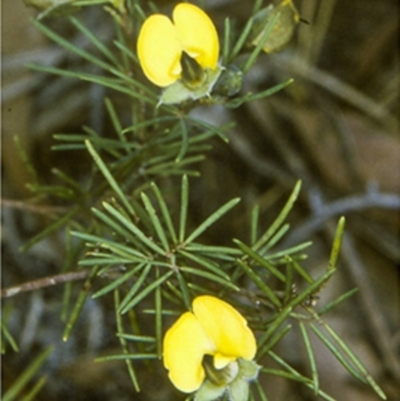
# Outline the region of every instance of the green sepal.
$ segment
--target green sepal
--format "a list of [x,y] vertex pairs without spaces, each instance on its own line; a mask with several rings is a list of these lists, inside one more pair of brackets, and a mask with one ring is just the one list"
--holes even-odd
[[228,389],[229,401],[248,401],[249,393],[249,382],[243,379],[237,378],[228,386]]
[[248,401],[249,393],[249,389],[250,381],[256,380],[260,369],[262,367],[253,361],[247,360],[240,357],[237,361],[239,365],[239,369],[237,377],[228,385],[228,393],[230,401]]
[[227,388],[227,386],[219,386],[211,382],[210,380],[206,379],[201,386],[197,392],[195,396],[194,401],[213,401],[217,399],[223,395]]
[[171,85],[166,88],[162,94],[160,99],[159,104],[176,104],[181,103],[187,100],[195,100],[199,99],[203,97],[210,96],[212,90],[217,80],[224,68],[221,66],[217,66],[214,70],[208,69],[204,70],[205,76],[204,82],[201,83],[198,87],[190,88],[186,85],[183,80],[179,80],[175,82]]
[[249,381],[255,380],[258,376],[259,370],[262,367],[255,362],[241,358],[238,359],[239,367],[239,371],[236,379],[234,380],[240,379],[244,380]]
[[240,357],[236,362],[238,363],[239,369],[235,378],[221,385],[222,381],[216,382],[213,376],[214,381],[207,378],[203,383],[195,395],[194,401],[214,401],[223,396],[226,391],[230,401],[247,401],[249,394],[249,386],[251,381],[257,378],[261,366],[256,363],[257,362],[247,360]]

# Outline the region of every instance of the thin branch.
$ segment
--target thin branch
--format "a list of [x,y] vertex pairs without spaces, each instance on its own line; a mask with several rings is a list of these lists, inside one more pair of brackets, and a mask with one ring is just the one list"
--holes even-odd
[[25,201],[5,199],[0,199],[0,205],[11,208],[34,212],[35,213],[48,215],[50,213],[62,214],[67,213],[68,209],[64,207],[44,205],[39,205],[31,204]]
[[400,195],[380,193],[375,191],[370,191],[363,195],[352,196],[329,203],[323,204],[319,193],[313,193],[314,197],[315,198],[309,201],[318,207],[312,208],[316,211],[311,218],[297,228],[293,230],[284,243],[295,243],[305,238],[310,237],[312,233],[322,227],[322,224],[331,218],[347,214],[351,212],[358,211],[369,208],[379,208],[391,210],[400,210]]
[[11,297],[23,292],[31,291],[51,286],[68,282],[77,281],[85,279],[90,273],[91,269],[83,269],[85,270],[64,273],[57,275],[42,278],[37,280],[31,281],[15,286],[3,289],[0,290],[0,297],[2,298]]

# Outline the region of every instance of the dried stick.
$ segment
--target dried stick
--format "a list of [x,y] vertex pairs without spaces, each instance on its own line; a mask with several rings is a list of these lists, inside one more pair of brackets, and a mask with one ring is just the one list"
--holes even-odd
[[68,282],[76,281],[85,279],[90,273],[91,269],[87,269],[79,271],[75,271],[47,277],[23,283],[19,285],[3,289],[0,290],[0,294],[1,298],[11,297],[23,292],[31,291],[51,286]]

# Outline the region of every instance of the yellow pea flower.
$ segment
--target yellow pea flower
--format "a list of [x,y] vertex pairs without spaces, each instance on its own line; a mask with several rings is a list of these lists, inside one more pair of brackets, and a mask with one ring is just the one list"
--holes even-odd
[[174,8],[172,17],[173,21],[163,14],[154,14],[145,20],[138,37],[137,50],[140,63],[146,77],[157,86],[167,87],[183,76],[182,56],[185,54],[195,61],[203,70],[208,69],[214,70],[217,65],[219,54],[219,42],[217,32],[213,23],[206,13],[196,6],[188,3],[180,3]]
[[[192,312],[185,312],[167,332],[164,339],[164,365],[169,371],[169,377],[176,388],[186,393],[194,392],[201,387],[206,378],[213,382],[217,389],[221,387],[222,391],[240,375],[241,380],[245,374],[239,375],[241,365],[236,361],[245,360],[251,361],[254,357],[256,352],[256,343],[254,335],[248,326],[244,317],[229,304],[213,296],[198,296],[192,303]],[[256,367],[253,374],[248,375],[248,380],[252,380],[258,372],[258,366],[251,362]],[[211,365],[206,361],[211,356]]]

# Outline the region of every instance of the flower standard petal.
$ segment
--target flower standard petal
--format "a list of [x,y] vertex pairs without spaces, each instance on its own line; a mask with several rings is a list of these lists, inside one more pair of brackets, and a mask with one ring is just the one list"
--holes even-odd
[[189,393],[199,389],[205,378],[205,373],[202,364],[203,357],[207,353],[212,354],[215,352],[215,348],[197,319],[191,312],[186,312],[181,316],[167,332],[164,338],[164,365],[169,371],[169,376],[175,387],[184,392]]
[[188,3],[180,3],[173,9],[173,17],[174,23],[179,33],[179,37],[182,43],[183,50],[196,60],[203,68],[208,68],[213,69],[216,67],[219,55],[219,42],[216,29],[212,21],[205,12],[196,6]]
[[227,303],[217,298],[210,296],[199,296],[193,302],[193,312],[203,328],[207,335],[214,342],[216,349],[214,363],[217,367],[222,367],[227,364],[231,360],[241,357],[248,360],[252,360],[256,352],[256,343],[254,335],[249,328],[245,319],[237,310]]
[[169,86],[179,78],[181,74],[180,58],[182,53],[182,45],[178,36],[179,34],[172,22],[168,17],[160,14],[154,14],[145,21],[140,31],[137,44],[138,57],[142,68],[147,78],[156,85],[162,87]]

